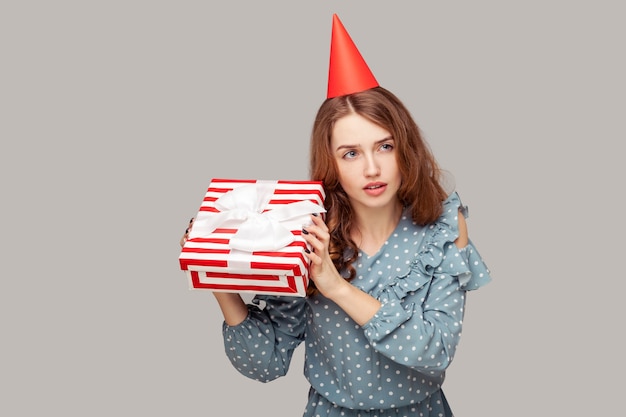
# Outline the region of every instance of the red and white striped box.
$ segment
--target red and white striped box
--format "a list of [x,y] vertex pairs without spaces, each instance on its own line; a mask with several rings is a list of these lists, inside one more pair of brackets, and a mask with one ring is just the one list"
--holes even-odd
[[307,244],[301,235],[302,226],[310,223],[310,213],[324,213],[324,191],[321,182],[313,181],[212,179],[195,219],[192,229],[179,257],[180,268],[187,274],[191,289],[207,289],[212,291],[299,296],[305,296],[309,280],[309,270],[308,261],[304,254]]

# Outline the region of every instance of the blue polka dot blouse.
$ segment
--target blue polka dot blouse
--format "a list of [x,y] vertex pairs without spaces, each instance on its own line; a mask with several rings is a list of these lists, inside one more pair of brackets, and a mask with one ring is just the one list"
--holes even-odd
[[405,212],[394,232],[376,254],[369,256],[361,252],[355,264],[357,274],[352,284],[378,299],[382,306],[367,324],[359,326],[336,305],[319,293],[308,298],[281,296],[256,296],[250,305],[248,317],[237,326],[223,325],[225,350],[234,367],[245,376],[265,383],[286,374],[295,348],[303,343],[305,347],[305,361],[304,374],[311,386],[303,417],[347,417],[452,416],[451,410],[441,389],[447,368],[453,359],[461,334],[466,292],[480,288],[491,280],[490,273],[472,242],[460,249],[453,243],[458,235],[458,213],[468,214],[456,191],[444,202],[442,215],[434,224],[418,227]]

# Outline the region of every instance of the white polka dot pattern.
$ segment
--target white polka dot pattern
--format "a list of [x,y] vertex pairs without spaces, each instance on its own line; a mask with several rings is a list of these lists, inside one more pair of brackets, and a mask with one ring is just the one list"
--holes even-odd
[[455,192],[445,201],[442,217],[435,223],[424,228],[414,224],[405,214],[396,229],[378,253],[368,256],[361,252],[355,264],[357,274],[352,284],[377,298],[383,304],[372,319],[361,328],[343,310],[320,294],[306,299],[295,297],[257,296],[255,302],[264,301],[266,306],[250,305],[248,318],[238,326],[223,326],[226,353],[237,370],[247,377],[266,382],[284,375],[288,369],[293,351],[303,340],[305,345],[305,375],[312,386],[304,417],[366,416],[370,417],[451,415],[441,388],[447,368],[452,361],[461,335],[466,292],[480,287],[490,280],[489,271],[471,242],[460,250],[453,242],[458,235],[458,209],[466,210]]

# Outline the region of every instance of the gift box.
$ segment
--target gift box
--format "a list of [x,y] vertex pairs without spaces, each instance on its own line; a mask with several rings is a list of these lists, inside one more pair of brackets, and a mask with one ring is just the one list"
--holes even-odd
[[193,226],[179,256],[180,267],[187,275],[191,289],[207,289],[212,291],[301,296],[305,295],[309,280],[309,264],[304,252],[308,245],[302,237],[302,227],[309,224],[311,213],[324,213],[324,192],[321,182],[313,181],[212,179],[194,221]]

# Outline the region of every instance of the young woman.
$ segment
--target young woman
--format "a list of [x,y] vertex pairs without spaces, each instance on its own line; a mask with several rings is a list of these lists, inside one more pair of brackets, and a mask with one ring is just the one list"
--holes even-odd
[[[452,361],[461,335],[467,292],[479,288],[490,280],[489,272],[468,236],[465,218],[466,210],[456,192],[448,193],[442,185],[440,168],[408,110],[396,96],[379,85],[369,81],[329,95],[318,111],[312,131],[310,154],[311,179],[324,181],[326,216],[311,215],[312,224],[302,230],[310,248],[308,255],[312,282],[307,297],[258,296],[247,306],[238,294],[214,293],[224,315],[223,335],[227,354],[235,368],[247,377],[266,382],[286,374],[295,348],[303,342],[305,347],[305,375],[311,386],[304,417],[345,417],[452,416],[451,411],[442,389],[446,370]],[[336,18],[332,31],[345,31]]]

